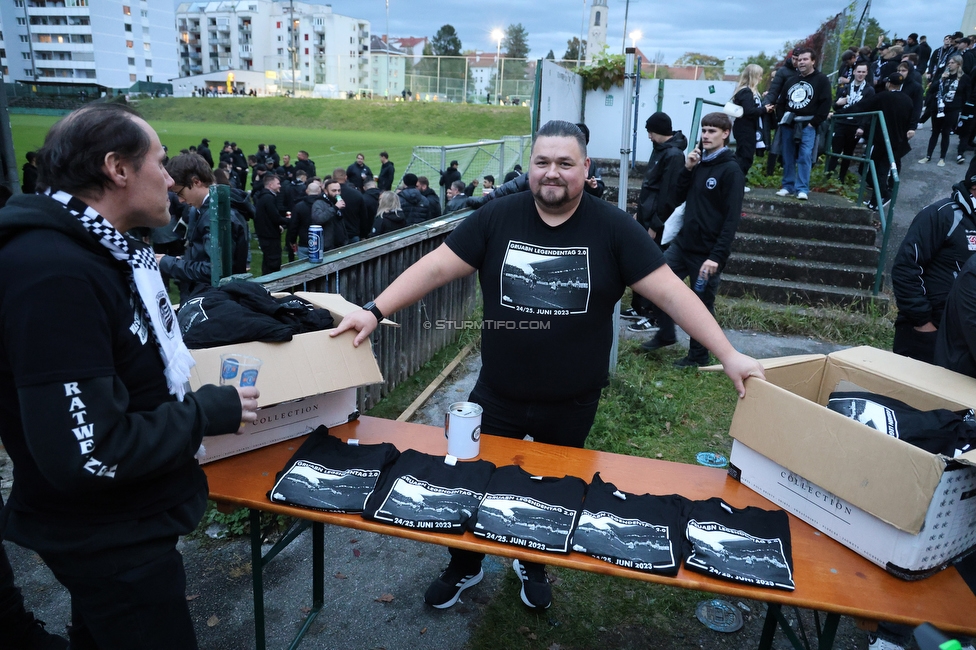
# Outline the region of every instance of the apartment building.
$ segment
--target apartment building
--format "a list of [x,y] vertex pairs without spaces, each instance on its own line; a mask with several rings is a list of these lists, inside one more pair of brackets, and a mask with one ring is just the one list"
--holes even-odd
[[0,25],[2,29],[0,60],[7,80],[40,85],[74,86],[79,88],[128,89],[138,82],[167,82],[178,73],[174,11],[171,3],[145,0],[1,0],[0,5]]
[[333,13],[331,6],[299,2],[263,0],[224,0],[226,1],[181,3],[176,9],[176,27],[179,44],[179,76],[186,77],[226,70],[259,71],[276,80],[280,90],[312,91],[326,88],[333,93],[353,93],[370,88],[370,22]]

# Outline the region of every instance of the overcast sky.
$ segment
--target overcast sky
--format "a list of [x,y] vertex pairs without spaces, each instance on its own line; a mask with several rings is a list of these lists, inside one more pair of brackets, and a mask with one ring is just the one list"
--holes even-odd
[[[650,58],[663,51],[665,63],[671,63],[687,51],[696,51],[722,58],[746,57],[759,52],[778,53],[785,42],[798,40],[812,33],[827,18],[843,10],[850,0],[799,2],[790,0],[630,0],[627,32],[640,29],[644,35],[637,45]],[[443,24],[452,24],[457,31],[464,49],[494,51],[496,46],[490,35],[493,29],[521,22],[528,32],[531,58],[544,57],[551,48],[558,59],[565,53],[567,40],[580,35],[582,20],[589,21],[590,1],[568,0],[493,0],[489,2],[474,2],[470,0],[389,0],[389,30],[392,36],[432,37]],[[943,35],[960,29],[966,0],[873,0],[871,12],[884,29],[904,37],[912,31],[928,35],[930,43],[940,47]],[[385,0],[304,0],[313,4],[331,4],[335,13],[368,19],[374,34],[386,34]],[[626,0],[608,0],[609,16],[607,41],[611,51],[621,52]]]
[[[816,30],[822,21],[843,9],[848,4],[843,0],[797,2],[788,0],[630,0],[627,32],[640,29],[645,37],[637,44],[649,58],[662,50],[665,62],[670,63],[687,51],[697,51],[723,58],[748,56],[764,49],[767,53],[780,51],[785,41],[803,38]],[[468,0],[390,0],[390,33],[394,36],[432,36],[442,24],[450,23],[455,27],[465,49],[494,50],[496,45],[489,35],[493,29],[521,22],[528,32],[532,58],[544,57],[551,48],[558,59],[566,51],[566,40],[579,36],[584,13],[583,0],[546,0],[536,3],[525,0],[494,0],[490,2],[473,2]],[[965,0],[874,0],[871,12],[884,28],[904,36],[914,31],[926,35],[939,46],[943,34],[960,29]],[[319,4],[331,4],[334,12],[369,19],[373,33],[380,35],[386,32],[385,0],[318,0]],[[620,52],[624,27],[625,0],[609,0],[608,42],[611,51]],[[585,18],[589,20],[590,2],[586,1]]]

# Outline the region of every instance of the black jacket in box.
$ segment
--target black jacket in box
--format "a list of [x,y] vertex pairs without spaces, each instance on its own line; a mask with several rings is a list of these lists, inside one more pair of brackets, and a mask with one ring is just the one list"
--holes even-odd
[[454,465],[445,464],[443,456],[433,456],[414,450],[405,450],[388,471],[383,474],[367,504],[363,517],[409,528],[433,530],[439,532],[462,534],[468,521],[477,510],[495,466],[487,461],[458,462]]
[[380,477],[382,471],[397,459],[399,452],[391,443],[364,445],[348,444],[329,434],[326,426],[319,426],[295,453],[278,476],[275,484],[268,496],[274,502],[326,511],[358,513],[362,512]]
[[573,536],[572,550],[587,554],[618,566],[672,576],[677,574],[682,558],[684,528],[690,501],[678,495],[656,496],[647,494],[639,495],[619,491],[613,483],[605,483],[597,472],[588,488],[581,515]]
[[684,562],[687,569],[730,581],[789,590],[795,589],[788,514],[781,510],[769,511],[754,507],[739,509],[731,507],[719,498],[693,502],[686,530],[686,537],[691,547]]
[[537,550],[568,553],[572,532],[581,511],[586,485],[582,479],[568,476],[563,478],[532,476],[521,468],[515,465],[498,468],[493,474],[472,525],[474,535],[494,541]]

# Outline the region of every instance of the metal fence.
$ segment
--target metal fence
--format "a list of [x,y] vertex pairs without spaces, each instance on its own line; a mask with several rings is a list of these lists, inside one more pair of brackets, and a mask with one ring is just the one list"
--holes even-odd
[[[501,184],[506,174],[518,163],[524,170],[531,147],[531,135],[522,136],[504,136],[498,140],[487,140],[466,144],[442,146],[414,146],[411,159],[404,172],[429,177],[432,185],[436,190],[441,171],[446,170],[451,161],[457,160],[461,179],[466,183],[476,180],[481,181],[485,175],[491,174],[495,179],[496,184]],[[446,187],[441,191],[442,209],[446,202]]]
[[[348,245],[325,254],[323,264],[302,262],[286,265],[280,272],[254,279],[271,291],[306,291],[340,293],[352,303],[364,304],[378,295],[407,268],[426,254],[441,245],[448,235],[471,211],[463,211],[432,222],[426,222],[379,237]],[[460,329],[443,324],[460,323],[472,314],[476,306],[477,278],[473,275],[452,282],[430,293],[413,305],[397,312],[395,319],[399,327],[380,326],[371,336],[373,351],[385,380],[383,384],[364,387],[358,391],[359,410],[369,409],[427,362],[439,351],[457,339]]]

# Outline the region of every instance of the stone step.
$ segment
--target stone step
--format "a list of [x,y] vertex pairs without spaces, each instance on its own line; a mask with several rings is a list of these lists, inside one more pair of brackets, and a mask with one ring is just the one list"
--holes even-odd
[[732,249],[735,254],[776,256],[788,259],[800,259],[808,261],[817,261],[838,264],[846,264],[876,268],[878,263],[880,252],[878,248],[872,245],[868,246],[785,237],[763,234],[744,232],[740,229],[735,238]]
[[812,221],[854,225],[871,226],[877,218],[876,212],[855,205],[842,197],[813,193],[814,200],[800,201],[792,197],[781,197],[768,194],[769,190],[755,190],[747,195],[743,203],[743,211],[751,215],[781,217]]
[[800,283],[723,273],[719,289],[720,294],[731,297],[748,297],[779,304],[796,304],[813,306],[828,305],[850,307],[863,309],[874,303],[888,304],[889,297],[884,294],[873,296],[870,290],[864,290],[805,283]]
[[876,243],[877,231],[873,226],[823,222],[781,217],[746,214],[739,222],[738,232],[799,239],[815,240],[860,246],[872,246]]
[[749,255],[734,253],[727,262],[726,271],[732,275],[753,277],[814,285],[825,285],[858,289],[868,289],[873,286],[876,267],[856,266],[815,261],[790,259],[764,255]]

